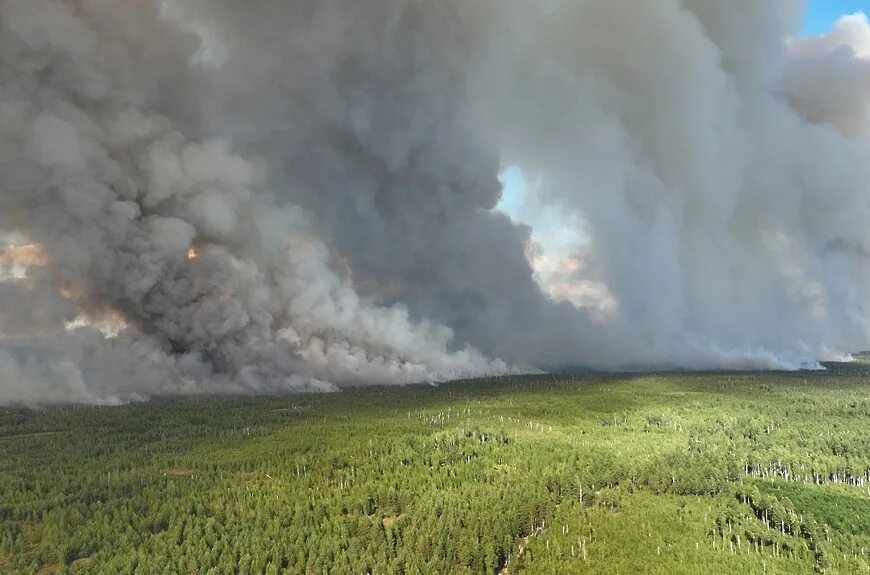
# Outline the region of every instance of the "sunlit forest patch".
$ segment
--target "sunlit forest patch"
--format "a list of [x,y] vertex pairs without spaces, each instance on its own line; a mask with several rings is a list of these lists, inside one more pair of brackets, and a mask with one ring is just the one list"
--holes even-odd
[[870,573],[870,385],[858,364],[816,373],[726,373],[510,377],[431,386],[345,390],[339,394],[277,397],[170,399],[113,407],[4,408],[0,413],[0,574],[193,573],[197,574],[356,573],[414,574],[685,573]]

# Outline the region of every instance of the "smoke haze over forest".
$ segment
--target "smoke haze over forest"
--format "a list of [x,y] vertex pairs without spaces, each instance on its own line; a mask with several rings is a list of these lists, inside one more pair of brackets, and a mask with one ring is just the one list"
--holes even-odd
[[[797,0],[548,0],[248,0],[6,0],[0,4],[0,402],[118,403],[162,394],[330,391],[342,385],[399,384],[572,366],[607,370],[653,368],[795,369],[870,347],[870,26],[862,14],[843,17],[824,36],[800,36],[805,4]],[[535,189],[516,220],[499,208],[504,170],[518,171]],[[555,250],[537,240],[542,235],[567,239]],[[522,221],[551,223],[560,229],[536,230]]]

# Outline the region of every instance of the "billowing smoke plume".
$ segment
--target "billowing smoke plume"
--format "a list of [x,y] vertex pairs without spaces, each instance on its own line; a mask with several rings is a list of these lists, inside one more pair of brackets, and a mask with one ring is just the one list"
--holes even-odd
[[[870,28],[860,16],[846,18],[825,38],[795,38],[803,4],[795,1],[431,0],[6,0],[0,4],[0,235],[0,401],[115,402],[172,393],[332,390],[338,385],[410,383],[534,368],[793,367],[869,346],[866,286],[870,285],[869,167]],[[561,213],[563,225],[582,227],[584,237],[563,260],[549,265],[537,238],[548,233],[516,222],[499,209],[499,173],[510,165],[536,182],[537,204]]]

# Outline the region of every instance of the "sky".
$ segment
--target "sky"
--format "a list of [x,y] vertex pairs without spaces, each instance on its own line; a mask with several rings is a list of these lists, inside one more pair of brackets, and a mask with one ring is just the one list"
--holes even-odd
[[828,30],[837,18],[845,14],[849,14],[861,11],[870,15],[870,0],[809,0],[804,30],[805,35],[815,35],[820,34]]

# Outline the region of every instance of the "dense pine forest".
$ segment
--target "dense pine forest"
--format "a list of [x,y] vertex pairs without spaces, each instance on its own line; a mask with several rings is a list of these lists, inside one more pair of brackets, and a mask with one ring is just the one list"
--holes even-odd
[[830,365],[828,372],[780,374],[665,374],[518,377],[421,387],[348,390],[336,394],[259,398],[169,399],[115,407],[0,408],[0,573],[17,574],[456,574],[655,573],[661,574],[870,573],[870,365]]

